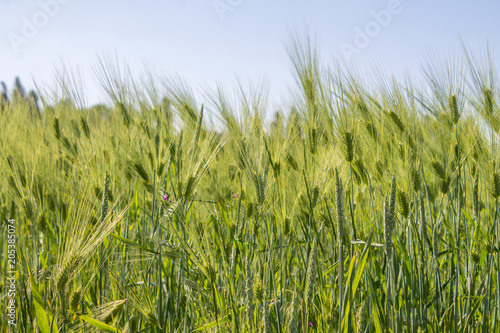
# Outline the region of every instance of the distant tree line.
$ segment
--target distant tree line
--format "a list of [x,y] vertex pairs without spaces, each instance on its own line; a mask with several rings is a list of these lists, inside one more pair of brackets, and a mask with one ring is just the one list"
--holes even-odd
[[0,112],[4,112],[8,106],[13,105],[28,105],[29,112],[36,116],[41,117],[40,109],[39,104],[39,98],[37,94],[34,90],[30,90],[27,94],[26,90],[22,84],[20,78],[16,77],[14,82],[14,86],[10,94],[5,82],[0,82]]

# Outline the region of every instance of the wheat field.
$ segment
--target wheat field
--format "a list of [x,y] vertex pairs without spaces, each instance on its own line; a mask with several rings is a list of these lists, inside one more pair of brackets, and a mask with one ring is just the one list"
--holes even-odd
[[[206,91],[199,98],[187,83],[177,78],[162,80],[150,75],[135,81],[125,67],[105,59],[96,66],[96,77],[109,103],[88,107],[77,77],[59,72],[59,86],[27,94],[19,83],[0,97],[0,213],[2,224],[1,286],[4,293],[0,322],[2,331],[27,332],[500,332],[500,271],[498,198],[500,194],[500,91],[492,54],[474,55],[465,47],[456,57],[430,57],[422,66],[422,80],[397,80],[381,72],[363,73],[341,63],[323,64],[315,47],[307,42],[294,42],[288,50],[297,85],[283,101],[283,109],[272,109],[265,84],[241,88],[232,95],[222,88]],[[15,305],[12,317],[7,307],[12,299]]]

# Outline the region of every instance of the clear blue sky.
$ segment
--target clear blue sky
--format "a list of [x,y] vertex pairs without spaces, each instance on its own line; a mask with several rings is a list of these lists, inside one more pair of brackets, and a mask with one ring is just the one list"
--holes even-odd
[[[389,71],[400,74],[406,70],[417,74],[424,55],[431,49],[445,55],[456,54],[460,48],[460,36],[475,50],[484,52],[487,38],[496,54],[500,48],[499,0],[466,1],[462,0],[367,0],[359,1],[337,0],[148,0],[141,1],[123,0],[0,0],[0,79],[11,85],[15,76],[19,76],[28,88],[33,87],[32,77],[38,82],[51,83],[54,76],[54,65],[63,60],[71,66],[79,66],[88,80],[88,95],[91,103],[103,100],[95,86],[91,70],[97,56],[109,50],[128,64],[136,74],[140,72],[146,62],[154,72],[176,73],[185,78],[195,88],[220,82],[230,90],[238,77],[243,83],[268,78],[273,96],[278,97],[294,84],[286,49],[286,40],[293,29],[303,30],[306,26],[311,33],[319,37],[321,56],[325,63],[356,49],[350,58],[362,68],[373,62],[381,64]],[[368,41],[357,35],[359,31],[369,32]],[[377,22],[373,14],[382,12],[391,16],[383,15]]]

